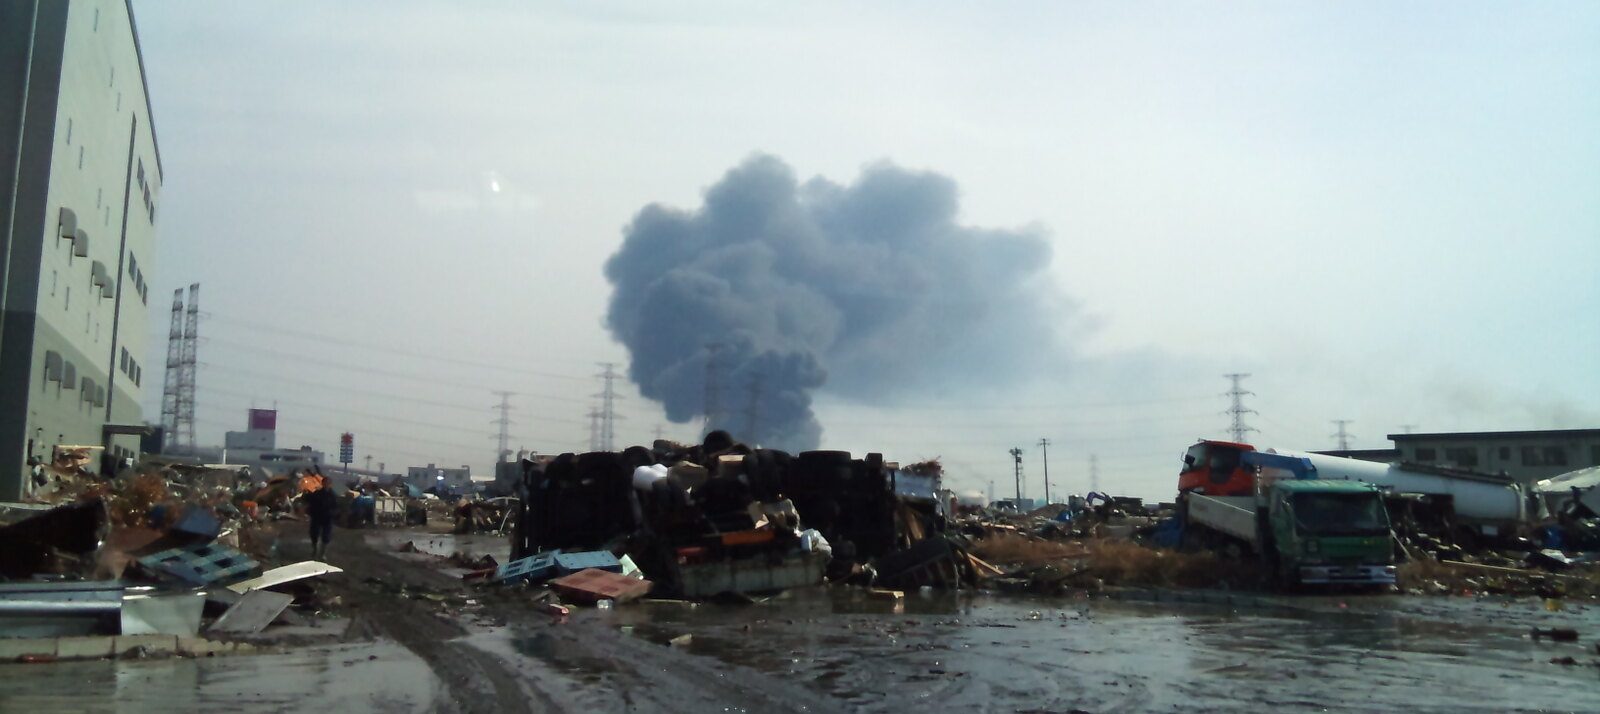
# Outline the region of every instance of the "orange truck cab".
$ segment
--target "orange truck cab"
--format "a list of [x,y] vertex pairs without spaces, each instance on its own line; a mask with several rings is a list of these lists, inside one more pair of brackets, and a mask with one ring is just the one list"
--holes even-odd
[[1254,493],[1254,470],[1241,465],[1241,457],[1243,453],[1257,450],[1253,445],[1224,441],[1202,440],[1189,448],[1183,458],[1184,466],[1179,476],[1179,492],[1184,493],[1192,491],[1212,496],[1248,496]]

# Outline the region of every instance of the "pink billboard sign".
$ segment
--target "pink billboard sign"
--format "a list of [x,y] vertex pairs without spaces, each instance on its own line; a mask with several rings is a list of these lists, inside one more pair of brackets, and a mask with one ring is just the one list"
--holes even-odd
[[276,410],[260,409],[249,409],[248,429],[253,430],[258,430],[275,431],[277,414]]

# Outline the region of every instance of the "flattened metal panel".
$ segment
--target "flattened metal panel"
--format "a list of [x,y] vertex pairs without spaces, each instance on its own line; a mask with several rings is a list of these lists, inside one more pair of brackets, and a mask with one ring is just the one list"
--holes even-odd
[[269,570],[256,578],[229,585],[227,588],[237,593],[243,593],[253,590],[265,588],[305,578],[344,571],[340,568],[316,561],[303,561],[297,563]]
[[121,618],[121,634],[152,634],[193,636],[198,633],[204,602],[204,594],[199,592],[176,593],[126,596],[123,600]]
[[294,598],[290,595],[260,589],[247,592],[210,627],[208,631],[247,634],[260,632],[279,616],[290,604]]

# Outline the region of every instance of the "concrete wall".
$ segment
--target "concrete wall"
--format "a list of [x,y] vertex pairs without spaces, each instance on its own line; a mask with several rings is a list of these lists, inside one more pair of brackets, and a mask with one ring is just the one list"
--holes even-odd
[[[6,206],[5,324],[0,336],[0,388],[13,397],[0,410],[0,499],[19,496],[30,439],[33,454],[46,457],[55,443],[106,445],[112,452],[137,452],[136,436],[102,437],[105,424],[140,425],[144,390],[158,387],[161,369],[149,346],[148,310],[162,178],[131,12],[125,0],[72,0],[68,2],[7,2],[0,11],[0,94],[7,102],[25,93],[25,111],[10,111],[0,122],[0,144],[15,179],[0,197]],[[73,367],[73,383],[46,377],[46,355],[53,352]],[[60,238],[62,207],[71,208],[83,240]],[[85,378],[93,389],[85,400]]]

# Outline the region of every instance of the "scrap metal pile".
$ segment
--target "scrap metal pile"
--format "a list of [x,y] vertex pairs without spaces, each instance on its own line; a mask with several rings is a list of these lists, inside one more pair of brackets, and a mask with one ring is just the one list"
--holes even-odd
[[[928,586],[954,588],[974,585],[991,571],[967,552],[965,538],[947,531],[939,494],[939,467],[935,461],[902,468],[874,453],[858,460],[846,451],[812,451],[795,454],[734,443],[725,432],[713,432],[701,446],[686,446],[658,440],[653,448],[635,447],[620,452],[566,453],[544,462],[525,462],[520,515],[512,537],[513,562],[507,566],[522,582],[563,573],[559,554],[546,562],[551,553],[595,552],[625,557],[638,568],[655,594],[693,598],[776,590],[831,581],[892,588]],[[530,568],[535,578],[519,575]]]
[[0,504],[0,631],[7,637],[156,634],[196,636],[206,616],[215,617],[209,632],[245,633],[257,631],[279,618],[294,597],[267,590],[287,582],[340,569],[308,561],[265,571],[261,563],[270,547],[258,533],[258,524],[277,517],[291,517],[296,492],[308,488],[328,488],[328,484],[277,479],[259,484],[246,472],[198,467],[168,467],[107,479],[76,469],[50,468],[30,502]]

